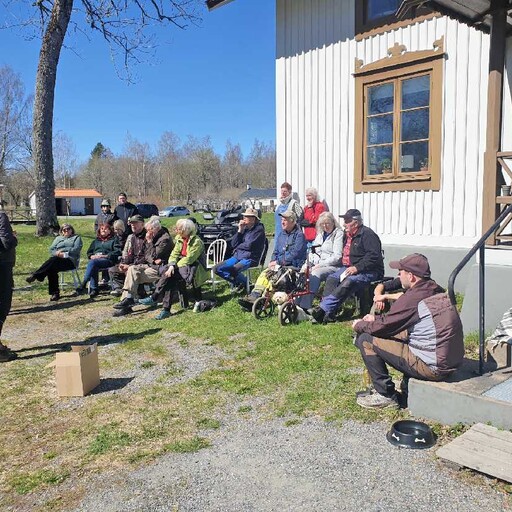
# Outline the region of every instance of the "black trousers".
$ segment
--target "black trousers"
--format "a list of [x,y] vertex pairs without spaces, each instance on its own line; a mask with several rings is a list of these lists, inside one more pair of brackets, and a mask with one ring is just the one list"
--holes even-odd
[[[158,302],[162,300],[164,310],[165,309],[170,310],[172,303],[173,296],[178,291],[184,294],[185,300],[185,307],[188,307],[187,288],[187,284],[180,271],[176,271],[169,277],[165,276],[164,273],[170,267],[167,265],[159,268],[159,272],[161,276],[159,280],[156,284],[155,291],[152,295],[153,299]],[[194,299],[198,300],[201,299],[201,288],[193,288]]]
[[61,258],[56,256],[52,256],[41,265],[33,274],[36,279],[41,282],[47,277],[48,279],[48,290],[50,295],[59,293],[58,272],[71,270],[75,268],[73,261],[69,258]]
[[13,279],[13,263],[0,263],[0,336],[6,318],[10,310],[12,302],[12,296],[14,284]]

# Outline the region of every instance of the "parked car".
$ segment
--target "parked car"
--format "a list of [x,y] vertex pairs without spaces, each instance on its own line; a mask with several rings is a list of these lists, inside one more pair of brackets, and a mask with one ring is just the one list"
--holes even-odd
[[148,218],[154,215],[158,216],[159,212],[157,207],[155,204],[145,203],[137,203],[136,206],[138,210],[140,215],[141,215],[145,218]]
[[190,215],[190,213],[189,209],[184,206],[169,206],[158,212],[158,214],[162,217],[168,217],[183,216]]

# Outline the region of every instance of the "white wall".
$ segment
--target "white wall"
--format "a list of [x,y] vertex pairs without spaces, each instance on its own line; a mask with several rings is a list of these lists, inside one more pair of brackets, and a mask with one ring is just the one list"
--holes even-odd
[[[362,211],[366,223],[378,232],[384,243],[452,247],[469,247],[479,238],[481,231],[483,160],[485,140],[488,54],[489,39],[487,35],[445,17],[432,19],[356,42],[354,38],[354,0],[277,0],[277,50],[276,73],[277,103],[277,183],[288,180],[303,198],[306,187],[316,186],[334,213],[343,213],[347,208],[356,207]],[[431,49],[433,42],[444,35],[445,61],[443,99],[444,118],[442,142],[441,191],[377,192],[353,193],[354,153],[354,63],[356,56],[366,64],[384,58],[395,42],[406,45],[408,51]]]

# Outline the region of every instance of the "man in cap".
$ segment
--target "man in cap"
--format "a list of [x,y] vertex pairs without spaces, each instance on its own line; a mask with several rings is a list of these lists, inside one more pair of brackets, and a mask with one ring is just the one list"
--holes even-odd
[[97,232],[100,225],[103,224],[108,224],[112,226],[115,219],[115,214],[111,210],[111,204],[108,199],[104,199],[101,203],[101,211],[97,215],[94,226],[95,232]]
[[[274,270],[279,266],[291,266],[300,269],[306,258],[307,244],[305,237],[297,223],[297,216],[293,211],[288,210],[279,214],[281,221],[281,231],[276,240],[274,248],[268,268],[270,270]],[[249,309],[257,298],[261,296],[268,285],[267,271],[263,271],[259,276],[251,293],[238,301],[244,308]]]
[[[125,271],[125,277],[121,299],[122,300],[113,306],[116,310],[113,316],[117,317],[126,315],[132,313],[132,307],[137,302],[139,285],[154,283],[160,278],[159,271],[160,267],[167,264],[169,257],[174,246],[174,243],[167,229],[161,226],[160,220],[158,216],[152,216],[144,226],[145,236],[145,242],[143,246],[143,253],[134,264],[123,264],[119,265],[121,271]],[[138,225],[143,218],[138,214],[130,219],[134,233],[140,229]]]
[[217,275],[228,281],[238,288],[243,290],[247,287],[246,278],[242,272],[252,266],[257,266],[265,245],[265,229],[263,225],[259,220],[257,211],[252,208],[247,208],[238,224],[238,231],[233,236],[229,242],[230,246],[233,251],[232,256],[220,264],[215,271]]
[[129,219],[140,214],[137,208],[133,203],[128,202],[126,193],[122,192],[118,196],[118,204],[114,210],[115,220],[119,219],[122,220],[125,226],[125,233],[130,235],[131,231],[131,225]]
[[350,208],[345,214],[340,216],[344,221],[343,247],[341,260],[342,266],[327,278],[321,303],[310,312],[313,318],[317,323],[332,321],[338,309],[347,298],[368,286],[373,281],[382,279],[384,271],[381,241],[376,233],[368,227],[364,226],[360,210]]
[[357,402],[361,407],[370,408],[398,407],[398,396],[386,365],[389,365],[403,373],[402,389],[406,399],[408,378],[412,377],[423,380],[439,381],[447,377],[462,363],[464,352],[462,325],[457,311],[441,287],[432,279],[428,260],[424,255],[414,253],[400,260],[391,262],[390,267],[399,271],[399,278],[405,293],[394,302],[386,315],[377,316],[367,315],[362,319],[353,321],[352,326],[357,335],[355,342],[360,351],[374,387],[373,393],[361,394],[357,397]]

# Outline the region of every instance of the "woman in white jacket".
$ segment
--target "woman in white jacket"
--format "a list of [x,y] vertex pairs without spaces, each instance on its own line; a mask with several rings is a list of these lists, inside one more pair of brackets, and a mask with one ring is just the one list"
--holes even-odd
[[320,287],[321,283],[326,280],[329,275],[337,270],[341,265],[341,261],[343,245],[343,230],[339,225],[331,212],[323,212],[320,215],[316,224],[317,234],[312,246],[312,252],[310,256],[310,294],[300,297],[296,301],[297,305],[306,310],[312,307],[313,298]]

